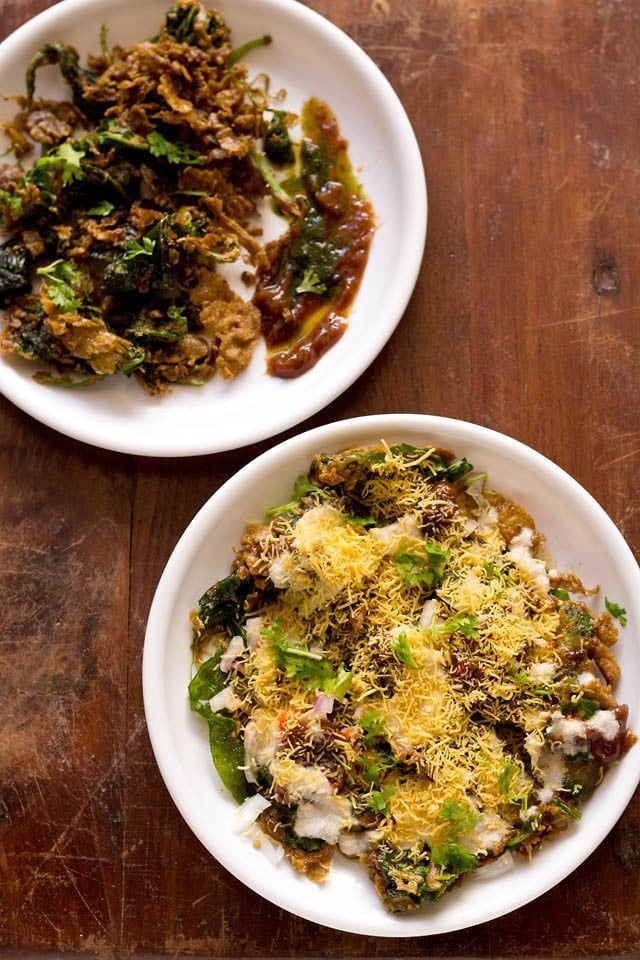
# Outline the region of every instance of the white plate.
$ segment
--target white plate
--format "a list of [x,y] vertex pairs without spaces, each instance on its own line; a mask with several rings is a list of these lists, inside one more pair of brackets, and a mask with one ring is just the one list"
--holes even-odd
[[[33,382],[34,365],[19,358],[0,357],[0,393],[36,419],[69,436],[111,450],[150,456],[190,456],[234,449],[280,433],[322,409],[356,380],[380,352],[404,313],[420,268],[426,235],[427,205],[425,180],[419,149],[407,115],[388,81],[362,50],[333,24],[295,0],[222,0],[214,5],[230,24],[234,46],[267,33],[273,36],[272,45],[253,50],[246,58],[252,77],[266,71],[272,79],[272,89],[286,88],[288,108],[296,112],[309,96],[319,96],[334,110],[343,136],[348,140],[353,167],[376,211],[377,227],[365,275],[344,336],[309,372],[293,380],[281,380],[265,374],[265,347],[258,350],[249,368],[232,383],[217,378],[202,388],[181,387],[164,397],[149,397],[136,382],[117,376],[86,390],[53,389]],[[77,46],[81,53],[98,52],[101,23],[109,24],[109,44],[126,44],[152,35],[163,20],[171,0],[63,0],[20,28],[0,46],[0,92],[23,93],[25,65],[44,43],[62,39]],[[67,96],[54,66],[38,71],[38,95]],[[0,103],[0,117],[11,118],[16,109],[13,104]]]
[[210,584],[227,574],[246,521],[262,519],[264,509],[287,500],[295,478],[308,467],[312,454],[381,440],[440,445],[468,458],[477,470],[488,472],[492,486],[510,495],[532,513],[561,570],[576,572],[586,585],[601,585],[600,604],[605,596],[627,609],[629,627],[621,628],[616,653],[623,672],[616,696],[630,707],[630,727],[640,733],[640,647],[636,638],[640,621],[640,570],[619,531],[595,500],[566,473],[532,449],[491,430],[460,421],[417,415],[385,415],[350,420],[312,430],[284,442],[247,465],[212,496],[185,531],[162,574],[149,616],[143,658],[144,703],[153,749],[165,783],[184,819],[214,857],[246,885],[270,901],[306,919],[344,931],[384,937],[424,936],[462,929],[501,916],[533,900],[563,879],[594,851],[622,814],[640,779],[640,744],[634,745],[622,761],[612,767],[602,785],[585,805],[582,819],[535,854],[531,862],[518,863],[510,873],[492,880],[466,879],[439,902],[403,916],[386,914],[361,866],[338,856],[326,883],[320,887],[295,873],[286,861],[276,866],[233,830],[236,806],[220,783],[209,754],[207,724],[189,710],[187,691],[191,665],[189,613]]

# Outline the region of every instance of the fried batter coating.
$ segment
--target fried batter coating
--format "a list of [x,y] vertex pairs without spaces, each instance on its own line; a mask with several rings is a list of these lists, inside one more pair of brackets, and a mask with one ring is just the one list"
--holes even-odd
[[[9,131],[17,157],[40,144],[44,151],[28,171],[13,163],[0,164],[0,217],[12,236],[0,253],[0,306],[4,307],[5,327],[0,350],[49,364],[51,379],[83,382],[120,372],[134,376],[146,391],[162,394],[174,384],[206,381],[217,372],[226,379],[234,378],[249,364],[260,329],[259,312],[233,291],[219,273],[220,265],[239,260],[254,269],[264,255],[253,226],[266,187],[249,156],[265,129],[266,92],[249,81],[246,67],[233,59],[228,27],[216,11],[209,11],[197,0],[176,0],[155,38],[92,56],[81,70],[77,51],[61,43],[48,44],[36,55],[27,74],[27,94]],[[36,71],[45,64],[57,64],[70,87],[72,102],[49,102],[36,98]]]

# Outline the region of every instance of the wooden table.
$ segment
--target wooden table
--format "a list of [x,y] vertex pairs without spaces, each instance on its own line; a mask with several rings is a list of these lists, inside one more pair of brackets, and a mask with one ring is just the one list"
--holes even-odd
[[[56,434],[0,398],[0,552],[2,627],[2,734],[0,738],[0,955],[5,958],[85,954],[101,958],[190,956],[229,957],[638,957],[640,953],[640,795],[636,797],[614,830],[584,865],[537,902],[500,919],[458,934],[420,939],[381,940],[332,932],[290,915],[248,891],[207,854],[176,812],[157,770],[147,737],[141,693],[141,657],[146,616],[162,568],[186,523],[220,484],[272,441],[225,454],[173,461],[102,452]],[[603,505],[637,553],[640,549],[640,407],[640,6],[633,0],[310,0],[313,7],[349,33],[385,72],[406,106],[421,145],[429,186],[429,232],[422,272],[405,317],[382,354],[348,391],[300,429],[339,418],[382,412],[426,412],[477,421],[529,443],[575,476]],[[47,0],[0,0],[0,26],[3,36],[49,4]]]

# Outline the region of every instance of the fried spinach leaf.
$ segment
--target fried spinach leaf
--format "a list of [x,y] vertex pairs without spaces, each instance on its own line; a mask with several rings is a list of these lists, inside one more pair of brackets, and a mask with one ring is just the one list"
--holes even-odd
[[237,723],[233,717],[213,712],[210,705],[210,699],[224,688],[227,677],[220,669],[220,653],[203,663],[189,684],[189,697],[191,710],[203,717],[208,722],[210,751],[216,769],[224,785],[238,803],[242,803],[250,793],[250,788],[241,769],[244,763],[244,748]]
[[74,104],[89,116],[96,111],[86,97],[87,86],[95,82],[97,76],[90,71],[80,67],[80,59],[78,51],[71,45],[60,42],[45,44],[36,54],[29,63],[26,74],[27,101],[30,109],[33,102],[35,92],[36,72],[42,66],[57,64],[64,79],[71,89]]
[[229,637],[236,635],[246,637],[244,608],[245,600],[253,588],[253,582],[251,578],[243,579],[231,575],[218,581],[204,593],[199,602],[199,617],[204,627],[222,626]]
[[26,292],[31,288],[30,269],[32,258],[27,248],[21,244],[6,244],[0,251],[0,297],[9,294],[17,294]]

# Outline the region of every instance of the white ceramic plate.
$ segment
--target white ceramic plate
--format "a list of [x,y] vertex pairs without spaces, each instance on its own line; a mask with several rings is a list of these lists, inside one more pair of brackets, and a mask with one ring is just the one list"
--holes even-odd
[[[293,380],[281,380],[265,374],[265,348],[258,349],[249,368],[231,383],[218,378],[201,388],[179,387],[165,397],[149,397],[136,382],[118,376],[85,390],[54,389],[33,382],[34,365],[19,358],[0,357],[0,393],[41,422],[69,436],[111,450],[149,456],[189,456],[234,449],[280,433],[322,409],[356,380],[379,353],[402,317],[420,269],[426,234],[427,205],[425,179],[419,149],[406,113],[387,80],[361,49],[333,24],[295,0],[222,0],[215,4],[231,27],[234,46],[269,32],[273,44],[251,51],[246,60],[253,77],[265,71],[272,79],[272,89],[287,89],[286,107],[296,112],[309,96],[316,95],[332,106],[349,147],[352,164],[376,211],[377,227],[365,275],[344,336],[309,372]],[[0,90],[3,94],[22,93],[26,64],[44,43],[62,39],[77,46],[82,54],[98,51],[101,23],[109,24],[109,44],[141,40],[155,32],[171,3],[167,0],[64,0],[16,30],[0,47]],[[54,66],[38,71],[38,95],[68,96]],[[16,107],[0,101],[0,117],[11,118]]]
[[148,620],[143,659],[144,701],[149,732],[160,771],[181,814],[207,849],[237,878],[267,899],[301,917],[344,931],[384,937],[422,936],[458,930],[496,918],[532,901],[564,878],[592,853],[621,816],[640,779],[640,744],[636,744],[619,764],[613,766],[601,787],[585,805],[582,820],[504,876],[489,880],[467,878],[441,901],[404,916],[386,914],[361,866],[338,856],[326,883],[320,887],[296,874],[286,861],[275,866],[235,830],[236,806],[221,785],[210,758],[206,723],[190,712],[187,693],[191,662],[189,614],[204,591],[227,573],[246,521],[262,519],[265,508],[288,500],[295,477],[307,470],[312,454],[381,440],[440,445],[468,458],[477,470],[488,472],[492,487],[508,494],[532,513],[560,569],[577,573],[586,585],[601,584],[601,594],[627,608],[629,627],[621,629],[616,654],[623,670],[617,698],[630,706],[630,727],[640,733],[640,647],[636,639],[640,615],[640,570],[619,531],[595,500],[560,468],[526,446],[493,431],[464,422],[420,415],[386,415],[349,420],[311,430],[283,443],[251,462],[217,491],[194,518],[174,550],[158,586]]

